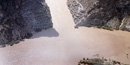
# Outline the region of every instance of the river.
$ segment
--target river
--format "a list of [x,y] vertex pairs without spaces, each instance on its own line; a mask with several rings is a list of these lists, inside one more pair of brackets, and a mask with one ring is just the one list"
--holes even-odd
[[74,28],[75,25],[69,10],[68,9],[66,4],[67,0],[46,0],[47,3],[50,8],[52,17],[52,21],[54,25],[54,27],[47,30],[43,30],[43,31],[36,34],[30,39],[27,39],[24,41],[11,47],[12,46],[8,46],[0,49],[0,65],[77,65],[80,60],[85,57],[88,58],[94,57],[94,56],[99,54],[101,56],[123,62],[124,63],[129,63],[130,65],[130,56],[126,54],[130,54],[130,34],[129,32],[121,31],[111,31],[100,29],[93,28],[81,27],[77,29]]

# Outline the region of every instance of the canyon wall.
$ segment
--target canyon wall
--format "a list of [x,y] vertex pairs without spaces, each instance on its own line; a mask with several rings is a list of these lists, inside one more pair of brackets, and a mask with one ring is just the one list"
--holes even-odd
[[11,45],[12,46],[14,44],[19,43],[19,41],[23,41],[22,40],[30,38],[33,34],[42,30],[45,29],[51,28],[53,25],[51,19],[50,11],[46,3],[45,4],[45,0],[0,0],[0,45],[4,46],[3,47],[7,45]]
[[71,13],[73,18],[74,18],[74,23],[75,21],[76,27],[75,25],[76,28],[80,26],[95,27],[107,29],[112,30],[114,29],[119,30],[125,30],[130,31],[130,0],[68,0],[67,4],[69,9]]

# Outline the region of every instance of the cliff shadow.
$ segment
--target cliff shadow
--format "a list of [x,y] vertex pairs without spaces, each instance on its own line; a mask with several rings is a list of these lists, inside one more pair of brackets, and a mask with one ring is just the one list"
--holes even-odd
[[34,34],[31,38],[32,39],[42,37],[58,37],[59,35],[59,34],[54,28],[50,28],[46,30],[43,30],[40,32]]

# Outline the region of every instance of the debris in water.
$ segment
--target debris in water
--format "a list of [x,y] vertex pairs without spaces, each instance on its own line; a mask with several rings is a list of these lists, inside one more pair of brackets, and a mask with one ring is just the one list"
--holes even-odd
[[129,59],[129,54],[125,54],[127,55],[127,59]]

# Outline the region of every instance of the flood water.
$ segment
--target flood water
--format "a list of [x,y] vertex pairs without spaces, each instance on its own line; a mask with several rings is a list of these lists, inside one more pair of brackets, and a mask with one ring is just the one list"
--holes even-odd
[[[0,49],[0,65],[77,65],[80,60],[85,57],[88,58],[94,57],[94,55],[98,54],[101,56],[123,62],[124,63],[129,63],[130,65],[130,55],[129,57],[130,51],[130,34],[129,32],[121,31],[111,31],[93,28],[79,27],[81,28],[75,29],[74,27],[75,25],[69,10],[68,9],[66,4],[67,0],[46,0],[47,3],[50,8],[52,17],[52,21],[54,25],[54,27],[50,29],[46,30],[43,31],[36,34],[30,39],[24,41],[11,47],[9,46]],[[128,57],[127,55],[128,53]]]

